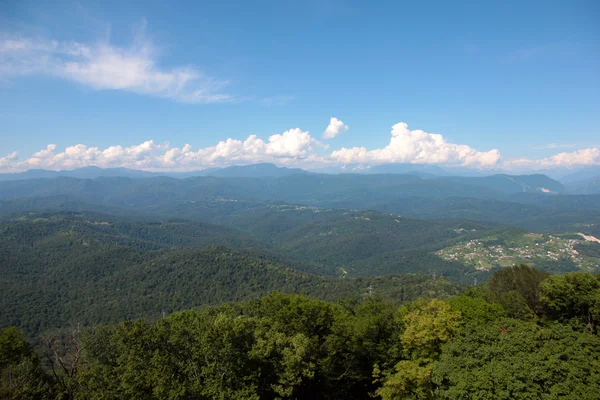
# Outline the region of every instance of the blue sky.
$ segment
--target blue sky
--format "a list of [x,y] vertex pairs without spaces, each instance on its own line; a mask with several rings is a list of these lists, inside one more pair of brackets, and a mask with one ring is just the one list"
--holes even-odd
[[[431,163],[477,167],[529,169],[600,164],[600,4],[596,1],[408,2],[299,1],[145,2],[4,1],[0,6],[0,170],[9,171],[38,167],[57,169],[87,165],[122,166],[150,169],[191,169],[266,161],[307,167],[372,165],[390,162]],[[343,121],[333,138],[322,138],[332,117]],[[51,144],[49,151],[32,156]]]

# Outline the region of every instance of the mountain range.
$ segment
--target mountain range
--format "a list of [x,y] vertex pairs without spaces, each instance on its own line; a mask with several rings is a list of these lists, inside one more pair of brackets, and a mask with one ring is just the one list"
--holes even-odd
[[[124,168],[101,168],[92,166],[69,170],[56,171],[52,170],[32,169],[24,172],[0,174],[0,181],[66,177],[82,179],[94,179],[102,177],[123,177],[135,179],[157,177],[169,177],[179,179],[210,176],[225,178],[279,178],[294,175],[328,175],[351,174],[374,175],[390,174],[399,175],[408,175],[425,179],[449,180],[458,183],[464,183],[466,178],[473,178],[465,181],[473,185],[478,177],[483,183],[496,189],[501,185],[511,185],[518,184],[522,185],[522,191],[547,191],[559,193],[586,194],[593,194],[600,193],[600,168],[590,167],[574,171],[544,171],[552,176],[560,176],[560,180],[543,180],[549,176],[543,174],[525,175],[510,175],[500,172],[486,175],[483,171],[461,168],[445,169],[435,165],[419,164],[387,164],[364,169],[354,169],[330,171],[325,169],[322,173],[312,172],[296,168],[279,167],[269,162],[255,165],[233,166],[222,168],[211,168],[199,171],[189,171],[185,172],[169,171],[154,172]],[[497,180],[496,184],[489,183],[491,175]],[[516,176],[517,182],[508,182]],[[556,182],[561,182],[563,186],[559,186]],[[516,190],[512,188],[507,190],[512,192]]]
[[182,179],[190,177],[199,176],[236,177],[278,177],[296,174],[309,173],[301,169],[281,167],[268,163],[263,163],[244,166],[232,166],[224,168],[212,168],[199,171],[179,172],[174,171],[162,172],[154,172],[124,168],[101,168],[94,166],[79,168],[71,170],[58,170],[60,171],[37,169],[32,169],[24,172],[0,174],[0,181],[7,180],[14,180],[46,178],[69,177],[83,179],[95,179],[101,177],[147,178],[152,177],[165,176]]

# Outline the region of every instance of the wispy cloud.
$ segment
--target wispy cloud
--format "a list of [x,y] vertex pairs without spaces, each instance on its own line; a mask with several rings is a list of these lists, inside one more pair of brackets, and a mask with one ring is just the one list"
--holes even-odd
[[567,144],[555,143],[551,143],[546,145],[534,147],[534,149],[538,150],[547,149],[557,149],[572,148],[576,147],[576,144]]
[[270,97],[260,98],[256,100],[261,104],[268,107],[282,106],[287,104],[295,99],[295,97],[293,96],[274,96]]
[[552,43],[525,47],[513,51],[500,57],[500,60],[505,63],[511,64],[531,61],[543,57],[550,56],[559,52],[564,46],[564,42]]
[[144,35],[145,22],[129,47],[119,47],[106,40],[97,43],[65,42],[36,37],[35,38],[4,34],[0,36],[0,80],[6,81],[13,78],[35,75],[49,76],[75,82],[81,85],[97,90],[120,90],[139,94],[166,98],[186,103],[211,103],[233,101],[234,97],[223,92],[223,89],[229,82],[211,77],[191,66],[181,66],[173,68],[167,68],[159,66],[159,55],[154,46]]

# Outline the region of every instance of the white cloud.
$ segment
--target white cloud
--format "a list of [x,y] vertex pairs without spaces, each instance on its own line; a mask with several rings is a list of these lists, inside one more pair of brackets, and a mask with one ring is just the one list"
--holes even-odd
[[581,149],[573,152],[563,152],[540,160],[524,159],[503,160],[498,150],[479,151],[467,145],[450,143],[441,135],[428,133],[421,130],[409,130],[406,123],[398,123],[392,127],[390,143],[385,147],[371,150],[364,147],[342,148],[328,153],[325,146],[301,128],[290,129],[282,133],[270,135],[266,141],[253,134],[242,140],[229,138],[209,147],[194,150],[190,144],[179,147],[171,147],[169,143],[160,144],[150,140],[137,145],[126,147],[115,145],[103,149],[79,144],[67,147],[60,152],[56,144],[52,144],[21,161],[16,152],[0,158],[0,172],[15,172],[35,168],[60,170],[87,166],[112,167],[124,167],[136,169],[185,171],[233,165],[243,165],[265,162],[311,169],[320,167],[335,166],[354,169],[389,163],[460,165],[476,168],[492,168],[519,171],[565,167],[600,165],[600,148]]
[[266,147],[267,154],[272,154],[278,156],[290,156],[295,157],[304,155],[309,151],[313,150],[319,143],[311,137],[308,132],[303,132],[300,128],[296,128],[287,131],[282,134],[277,134],[270,136],[269,141]]
[[157,145],[152,141],[148,141],[139,145],[130,147],[114,146],[101,150],[97,147],[88,147],[82,144],[67,147],[63,152],[56,153],[57,145],[53,144],[47,145],[45,149],[39,151],[26,160],[19,162],[14,152],[10,160],[4,163],[0,160],[0,166],[6,170],[24,170],[33,168],[52,169],[70,169],[93,165],[105,167],[114,167],[125,166],[135,168],[149,168],[156,165],[154,158],[157,152],[164,151],[168,148],[168,144]]
[[349,130],[349,127],[340,120],[334,117],[330,118],[330,122],[323,135],[323,138],[328,139],[334,138],[340,134],[345,132]]
[[98,90],[121,90],[139,94],[167,98],[186,103],[207,103],[231,101],[232,97],[220,91],[227,83],[207,76],[190,66],[181,66],[173,68],[163,68],[158,65],[158,55],[152,43],[145,38],[142,30],[129,47],[120,47],[106,41],[92,44],[54,41],[40,38],[10,37],[6,35],[0,35],[0,80],[7,80],[14,77],[36,75],[50,76],[67,80]]
[[600,166],[600,148],[590,148],[586,149],[581,149],[571,152],[563,152],[540,160],[522,159],[508,160],[503,163],[504,167],[508,169],[516,169],[520,168],[525,169],[546,169],[560,167],[565,167],[570,168],[588,166]]
[[12,153],[4,157],[0,157],[0,170],[6,169],[10,168],[13,164],[17,162],[18,158],[18,152],[12,152]]
[[363,147],[345,148],[332,152],[331,157],[343,164],[350,164],[354,163],[369,164],[403,163],[422,164],[455,164],[479,167],[489,167],[496,166],[501,159],[499,151],[495,149],[485,152],[478,151],[466,145],[448,143],[442,135],[428,133],[421,130],[409,130],[406,123],[401,122],[392,127],[390,143],[385,147],[380,149],[368,150]]
[[44,149],[37,152],[24,161],[18,161],[16,152],[0,159],[0,171],[11,172],[37,168],[58,170],[63,169],[72,169],[92,165],[102,167],[122,167],[155,170],[163,169],[176,170],[190,170],[239,164],[249,164],[261,162],[275,162],[281,164],[296,164],[304,162],[316,162],[320,157],[310,153],[323,145],[306,132],[296,127],[282,133],[271,135],[267,142],[252,134],[243,141],[230,138],[213,146],[193,151],[191,145],[187,144],[180,148],[175,147],[171,148],[169,144],[157,144],[150,140],[138,145],[127,147],[116,145],[102,149],[79,144],[67,147],[59,153],[55,144],[50,144]]

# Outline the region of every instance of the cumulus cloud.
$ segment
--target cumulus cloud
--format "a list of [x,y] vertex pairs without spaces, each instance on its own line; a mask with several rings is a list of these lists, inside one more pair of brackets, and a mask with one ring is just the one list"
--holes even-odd
[[244,141],[230,138],[220,142],[215,146],[200,149],[195,152],[191,150],[191,146],[187,145],[182,149],[172,149],[164,154],[172,165],[177,165],[182,168],[189,169],[231,165],[232,164],[250,164],[260,162],[274,162],[282,164],[297,163],[307,160],[309,154],[322,144],[314,139],[309,133],[298,128],[293,128],[281,134],[272,134],[266,142],[255,135],[248,136]]
[[423,164],[454,164],[479,167],[491,167],[497,165],[501,158],[499,151],[495,149],[484,152],[478,151],[466,145],[448,143],[442,135],[429,133],[419,130],[409,130],[408,125],[402,122],[392,126],[390,143],[384,148],[368,150],[364,147],[344,148],[332,152],[331,158],[343,164],[351,164],[355,163],[368,164],[402,163]]
[[50,76],[67,80],[98,90],[120,90],[145,95],[167,98],[186,103],[209,103],[231,101],[232,97],[222,92],[222,88],[228,83],[207,76],[193,67],[183,66],[172,68],[166,68],[158,66],[158,54],[151,42],[146,39],[142,29],[129,47],[119,47],[107,41],[91,44],[50,40],[43,38],[32,38],[0,35],[0,80],[7,80],[14,77],[36,75]]
[[340,120],[334,117],[332,117],[328,126],[324,132],[323,138],[330,139],[335,137],[342,133],[346,132],[350,128]]
[[600,166],[600,148],[589,148],[587,149],[582,149],[571,152],[562,152],[552,156],[538,160],[522,159],[508,160],[504,162],[504,167],[511,169],[516,169],[520,168],[529,169],[543,169],[559,167],[564,167],[568,168],[588,166]]
[[4,157],[0,157],[0,170],[7,169],[12,165],[17,162],[18,158],[18,152],[12,152],[12,153]]
[[328,153],[327,147],[300,128],[295,128],[270,136],[264,140],[253,134],[242,140],[229,138],[209,147],[195,149],[189,144],[174,148],[168,143],[156,143],[152,140],[128,147],[118,145],[110,146],[104,149],[78,144],[59,150],[56,144],[50,144],[26,159],[20,160],[17,151],[0,158],[0,172],[15,172],[35,168],[59,170],[90,166],[109,167],[125,167],[135,169],[185,171],[233,165],[245,165],[264,162],[307,168],[337,166],[354,170],[380,164],[399,163],[457,165],[479,168],[488,168],[512,170],[532,170],[559,167],[574,167],[600,165],[600,148],[591,148],[561,153],[542,159],[502,159],[498,150],[480,151],[467,145],[450,143],[441,135],[429,133],[419,130],[410,130],[405,122],[392,126],[390,142],[384,148],[368,149],[364,147],[342,148]]
[[225,166],[233,164],[249,164],[261,162],[275,162],[279,164],[291,164],[305,162],[314,162],[320,158],[310,153],[323,145],[307,132],[295,127],[280,134],[271,135],[266,142],[255,135],[248,136],[245,140],[229,139],[219,142],[214,146],[193,150],[191,145],[187,144],[180,148],[172,147],[167,143],[158,144],[151,140],[129,147],[117,145],[102,149],[79,144],[67,147],[58,153],[56,144],[50,144],[24,161],[19,161],[16,152],[4,157],[0,158],[0,170],[7,172],[21,171],[33,168],[38,168],[58,170],[63,169],[71,169],[93,165],[101,167],[122,167],[153,170],[167,169],[172,170],[190,170]]
[[168,148],[168,144],[156,144],[151,140],[138,145],[129,147],[115,146],[111,146],[103,150],[96,147],[88,147],[82,144],[79,144],[67,147],[61,152],[57,152],[57,144],[48,144],[45,149],[38,151],[29,158],[23,161],[19,162],[16,156],[3,165],[4,169],[11,169],[22,170],[34,168],[51,169],[70,169],[87,166],[94,165],[105,167],[114,167],[125,166],[143,169],[155,166],[154,157],[157,152],[163,151]]

